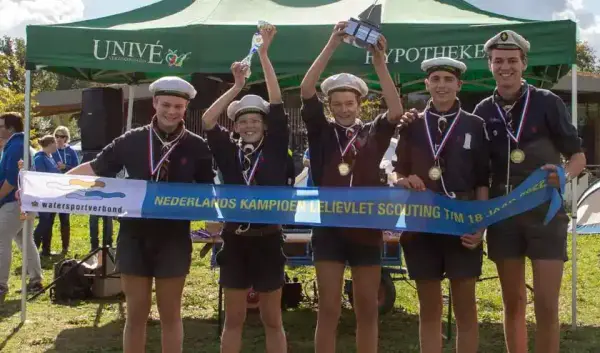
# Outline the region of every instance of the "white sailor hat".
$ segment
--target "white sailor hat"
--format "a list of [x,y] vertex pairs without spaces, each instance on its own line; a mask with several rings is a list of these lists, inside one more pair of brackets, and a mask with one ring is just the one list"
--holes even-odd
[[241,100],[234,101],[228,105],[227,112],[228,118],[234,121],[240,116],[247,113],[257,113],[265,115],[269,113],[270,106],[268,102],[261,97],[253,94],[249,94],[244,96]]
[[350,89],[356,91],[362,98],[368,94],[368,87],[366,83],[360,78],[354,75],[347,73],[341,73],[339,74],[333,75],[324,80],[321,84],[321,88],[322,92],[326,95],[333,91],[342,89]]
[[524,54],[527,54],[530,49],[530,44],[527,40],[517,33],[511,30],[506,30],[497,34],[486,42],[484,45],[484,51],[489,54],[492,49],[518,49],[522,50]]
[[446,57],[438,57],[425,60],[421,63],[421,69],[429,75],[435,71],[446,71],[459,76],[467,71],[467,66],[462,62],[452,58]]
[[193,99],[196,95],[196,91],[194,87],[190,83],[183,79],[179,77],[173,76],[166,76],[168,77],[163,77],[153,82],[149,87],[149,91],[155,96],[166,95],[171,96],[175,96],[183,98],[189,100]]

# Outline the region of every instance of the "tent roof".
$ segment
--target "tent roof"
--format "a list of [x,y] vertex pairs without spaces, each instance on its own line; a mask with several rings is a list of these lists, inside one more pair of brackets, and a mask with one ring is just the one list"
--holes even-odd
[[[29,68],[41,68],[66,75],[99,82],[124,83],[146,82],[162,75],[187,75],[195,72],[217,74],[227,80],[231,63],[246,56],[258,20],[265,20],[277,26],[278,34],[269,53],[283,87],[292,88],[299,85],[300,80],[326,42],[335,23],[356,16],[371,4],[373,0],[164,0],[132,11],[97,19],[59,25],[27,27],[27,63]],[[502,16],[481,10],[461,0],[379,0],[382,7],[382,30],[388,41],[388,67],[404,92],[423,89],[420,61],[437,56],[451,56],[464,61],[470,67],[465,78],[470,84],[463,89],[491,89],[493,85],[482,46],[488,38],[505,29],[512,29],[524,35],[531,43],[528,78],[533,84],[550,86],[569,70],[575,59],[576,27],[573,21],[532,21]],[[374,89],[379,88],[367,51],[344,44],[339,48],[327,67],[328,72],[349,71],[364,76]],[[256,58],[253,62],[251,81],[261,82],[260,67]]]

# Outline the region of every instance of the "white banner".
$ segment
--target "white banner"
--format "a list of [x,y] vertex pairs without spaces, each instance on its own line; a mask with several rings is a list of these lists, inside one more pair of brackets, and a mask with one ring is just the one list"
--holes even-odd
[[21,211],[28,212],[71,213],[112,216],[141,217],[142,206],[146,193],[146,181],[140,180],[132,180],[58,174],[27,171],[20,174],[21,198]]

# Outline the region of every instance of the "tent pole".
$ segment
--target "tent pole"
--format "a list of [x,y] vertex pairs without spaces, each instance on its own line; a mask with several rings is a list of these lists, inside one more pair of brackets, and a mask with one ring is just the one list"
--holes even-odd
[[132,126],[133,114],[133,106],[135,98],[135,95],[134,86],[130,85],[128,85],[129,89],[128,96],[128,107],[127,116],[126,131],[127,131],[131,130]]
[[[25,218],[22,231],[22,256],[21,293],[21,323],[25,323],[26,319],[27,293],[27,268],[28,260],[27,247],[27,237],[32,236],[32,222]],[[30,148],[30,134],[31,112],[31,71],[27,69],[26,74],[24,111],[25,109],[24,135],[23,170],[29,170],[30,156],[29,150]]]
[[[575,330],[577,326],[577,198],[577,178],[573,178],[571,182],[572,205],[571,209],[572,217],[572,252],[571,256],[572,266],[572,329]],[[576,130],[578,126],[578,120],[577,113],[578,115],[577,102],[577,65],[573,63],[571,72],[572,74],[572,87],[571,91],[572,109],[572,122]]]

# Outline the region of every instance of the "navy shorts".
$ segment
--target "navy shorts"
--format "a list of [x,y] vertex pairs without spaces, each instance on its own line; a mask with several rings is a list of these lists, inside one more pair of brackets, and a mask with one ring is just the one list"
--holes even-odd
[[376,266],[381,265],[381,257],[383,233],[379,230],[367,229],[351,229],[341,228],[315,227],[312,231],[312,237],[313,261],[332,261],[346,264],[351,267],[360,266]]
[[528,257],[532,260],[568,260],[567,249],[567,238],[569,219],[564,210],[560,210],[547,225],[542,224],[548,208],[548,204],[544,204],[527,212],[517,215],[489,226],[487,231],[488,253],[489,258],[494,261],[505,259],[514,259]]
[[116,260],[117,270],[123,274],[146,277],[165,278],[170,278],[186,276],[189,272],[193,247],[189,231],[166,231],[129,232],[122,221],[117,243]]
[[405,260],[410,278],[414,280],[441,280],[444,278],[454,279],[467,278],[478,278],[481,274],[482,269],[483,251],[481,246],[475,249],[469,249],[463,246],[459,237],[450,235],[409,232],[403,232],[400,238],[400,243],[402,246]]
[[221,234],[223,245],[217,254],[216,261],[220,268],[220,283],[224,288],[235,289],[247,289],[252,288],[258,292],[272,292],[282,287],[285,282],[285,266],[287,259],[283,251],[283,235],[281,231],[274,233],[257,236],[247,235],[238,235],[234,233],[225,231]]

